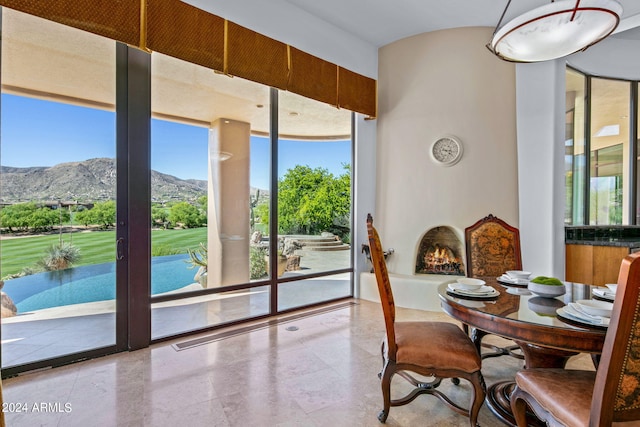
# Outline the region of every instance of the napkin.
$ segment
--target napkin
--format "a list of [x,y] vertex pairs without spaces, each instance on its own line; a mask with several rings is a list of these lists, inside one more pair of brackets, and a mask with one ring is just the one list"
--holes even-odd
[[587,313],[576,303],[570,303],[564,307],[565,312],[571,316],[585,322],[598,325],[608,325],[610,320],[608,317],[598,316]]

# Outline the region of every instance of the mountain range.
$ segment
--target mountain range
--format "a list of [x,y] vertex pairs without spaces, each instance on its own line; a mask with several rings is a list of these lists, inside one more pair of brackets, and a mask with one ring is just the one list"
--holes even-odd
[[[79,162],[62,163],[49,167],[19,167],[0,166],[0,203],[15,203],[32,201],[41,202],[60,200],[65,201],[92,202],[110,200],[115,199],[116,173],[116,166],[115,159],[105,158],[97,158]],[[152,201],[156,202],[184,200],[191,201],[207,194],[207,181],[192,179],[184,180],[177,177],[152,170],[151,175]]]

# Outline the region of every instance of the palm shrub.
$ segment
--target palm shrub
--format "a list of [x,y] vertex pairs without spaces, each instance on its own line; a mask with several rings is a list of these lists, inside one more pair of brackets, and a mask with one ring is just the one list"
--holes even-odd
[[38,266],[43,268],[46,271],[55,271],[69,268],[80,259],[80,249],[67,242],[59,242],[61,243],[54,244],[48,247],[43,257],[37,263]]

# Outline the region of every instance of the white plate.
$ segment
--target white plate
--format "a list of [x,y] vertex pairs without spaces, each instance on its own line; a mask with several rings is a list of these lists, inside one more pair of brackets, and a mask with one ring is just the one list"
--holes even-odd
[[606,287],[614,294],[616,293],[617,287],[618,286],[616,282],[615,284],[605,284]]
[[528,279],[515,279],[505,274],[504,274],[496,279],[502,282],[511,284],[516,285],[526,285],[530,282],[529,281]]
[[576,301],[576,303],[580,309],[588,314],[595,316],[611,317],[611,315],[613,308],[613,303],[604,301],[589,299],[584,299]]
[[491,297],[499,295],[499,292],[493,288],[489,286],[483,286],[475,290],[470,290],[462,288],[459,283],[450,283],[447,285],[449,291],[455,294],[460,296],[481,297]]
[[596,296],[610,301],[614,301],[615,299],[615,294],[610,292],[608,289],[602,288],[593,288],[592,290],[592,294]]
[[582,315],[567,305],[567,306],[559,308],[556,311],[557,314],[561,316],[582,324],[595,326],[602,327],[608,327],[610,319],[605,317],[598,320],[595,320]]

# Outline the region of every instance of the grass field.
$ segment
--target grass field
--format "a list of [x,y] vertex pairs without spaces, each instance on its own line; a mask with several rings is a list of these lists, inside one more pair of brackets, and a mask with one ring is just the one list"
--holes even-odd
[[[48,247],[59,242],[59,234],[5,239],[0,242],[0,277],[20,272],[24,267],[33,266],[44,254]],[[63,240],[71,243],[80,249],[80,259],[75,266],[111,262],[115,262],[115,252],[116,244],[115,231],[94,231],[69,234],[63,234]],[[152,247],[161,246],[172,249],[176,252],[186,253],[187,248],[197,248],[200,242],[207,242],[207,227],[200,228],[172,230],[152,230]]]

